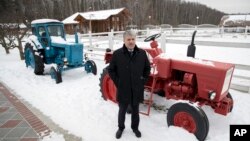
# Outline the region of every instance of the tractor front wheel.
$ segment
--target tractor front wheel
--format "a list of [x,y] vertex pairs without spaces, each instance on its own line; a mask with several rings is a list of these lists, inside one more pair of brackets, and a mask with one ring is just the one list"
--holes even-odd
[[116,87],[113,82],[108,73],[108,71],[107,66],[105,69],[104,67],[102,74],[101,72],[101,76],[99,80],[100,80],[100,85],[99,83],[101,94],[102,92],[102,98],[103,96],[104,100],[110,100],[116,103],[117,103],[116,98],[116,94],[117,90]]
[[167,114],[167,120],[168,126],[172,126],[170,125],[181,127],[190,132],[194,134],[198,140],[203,141],[204,141],[208,133],[209,129],[209,124],[208,119],[206,115],[203,110],[199,107],[193,105],[189,103],[177,103],[170,107],[170,108]]
[[57,84],[62,82],[62,80],[61,73],[58,71],[53,67],[51,67],[50,72],[51,78],[54,79],[55,79],[56,83]]
[[95,76],[97,73],[97,68],[95,62],[92,60],[88,60],[85,64],[85,71],[88,73],[92,72]]
[[229,92],[226,97],[230,99],[231,99],[232,103],[232,107],[230,108],[230,112],[232,112],[233,108],[234,101],[232,96]]

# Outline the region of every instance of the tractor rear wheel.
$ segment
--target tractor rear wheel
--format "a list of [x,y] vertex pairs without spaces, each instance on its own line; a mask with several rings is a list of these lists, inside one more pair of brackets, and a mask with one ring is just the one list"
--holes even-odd
[[95,62],[92,60],[88,60],[85,64],[85,71],[88,73],[92,72],[95,76],[97,73],[97,68]]
[[30,67],[29,66],[34,69],[34,73],[37,75],[43,75],[44,69],[44,64],[43,60],[40,56],[36,55],[32,45],[28,43],[25,46],[25,52],[24,50],[25,59],[26,67]]
[[178,103],[171,106],[167,114],[167,120],[168,126],[172,126],[170,125],[181,127],[190,132],[194,134],[198,140],[203,141],[207,136],[209,129],[209,124],[208,119],[206,115],[203,110],[199,107],[192,105],[188,103]]
[[62,82],[62,80],[61,73],[58,71],[53,67],[51,67],[50,72],[51,78],[54,79],[55,79],[56,83],[57,84]]
[[100,80],[100,85],[99,83],[101,94],[102,92],[102,98],[103,96],[104,100],[110,100],[116,103],[117,103],[116,98],[116,94],[117,90],[116,87],[113,82],[108,73],[108,67],[106,67],[105,69],[104,67],[102,74],[101,72],[101,76],[99,80]]

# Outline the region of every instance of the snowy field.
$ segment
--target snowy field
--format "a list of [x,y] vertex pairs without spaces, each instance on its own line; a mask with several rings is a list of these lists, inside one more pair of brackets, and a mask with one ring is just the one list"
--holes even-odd
[[[117,123],[118,106],[111,102],[104,101],[99,90],[99,79],[101,71],[105,66],[104,61],[99,59],[93,60],[97,63],[98,75],[87,74],[83,68],[67,71],[62,74],[63,82],[57,85],[48,74],[50,67],[45,68],[46,75],[42,76],[38,76],[34,75],[33,70],[25,67],[25,63],[19,59],[19,55],[17,50],[11,50],[11,55],[6,55],[2,47],[0,47],[0,81],[4,84],[15,94],[21,99],[25,100],[38,109],[45,115],[52,119],[58,125],[73,134],[80,137],[85,141],[116,141],[115,133],[118,128]],[[165,140],[172,141],[178,141],[182,140],[189,141],[193,141],[197,140],[195,136],[181,128],[175,127],[168,127],[166,120],[166,111],[158,111],[152,108],[150,116],[140,115],[140,129],[142,133],[141,139],[136,138],[130,127],[130,115],[127,115],[126,128],[122,136],[121,141],[136,141],[140,140],[147,141],[161,141]],[[210,128],[206,141],[229,141],[229,124],[250,124],[250,112],[246,112],[250,109],[250,94],[233,90],[229,90],[234,100],[234,105],[233,112],[225,116],[215,114],[211,108],[206,106],[202,107],[208,117]],[[211,47],[197,47],[196,56],[199,58],[215,60],[240,64],[250,65],[250,49],[246,49]],[[169,54],[173,55],[177,54],[186,55],[186,51],[187,45],[167,44],[166,49]],[[155,96],[155,103],[168,108],[177,101],[168,100]],[[63,140],[60,135],[55,135],[54,140]],[[139,46],[148,46],[148,43],[138,43]],[[118,46],[123,43],[121,41],[115,45]],[[247,72],[243,75],[250,76]],[[146,110],[142,105],[141,110]]]

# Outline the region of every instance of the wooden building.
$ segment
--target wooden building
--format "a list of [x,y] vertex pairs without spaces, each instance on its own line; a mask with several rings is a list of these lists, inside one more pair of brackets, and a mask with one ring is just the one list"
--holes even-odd
[[65,29],[67,34],[73,34],[75,31],[76,26],[78,26],[79,30],[77,30],[81,33],[88,33],[90,30],[92,33],[103,32],[108,32],[112,29],[115,31],[120,31],[125,30],[125,29],[128,24],[130,20],[131,15],[127,9],[125,8],[118,8],[120,9],[115,9],[96,11],[91,11],[82,13],[78,12],[69,17],[62,21],[64,23]]
[[222,17],[219,25],[221,26],[228,27],[241,27],[250,26],[250,15],[248,14],[246,15],[226,15]]

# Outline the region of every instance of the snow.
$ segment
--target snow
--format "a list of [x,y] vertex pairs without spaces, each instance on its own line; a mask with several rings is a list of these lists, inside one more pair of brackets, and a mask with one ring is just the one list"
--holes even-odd
[[73,41],[74,40],[67,41],[69,40],[66,40],[60,36],[50,36],[51,38],[51,42],[54,43],[61,44],[74,45],[75,44],[75,40]]
[[56,22],[61,22],[55,19],[37,19],[39,20],[35,20],[30,23],[33,24],[38,24],[43,23]]
[[[26,40],[25,38],[24,41],[30,43],[33,47],[37,46],[38,49],[42,49],[43,48],[38,39],[37,36],[33,35],[29,36]],[[65,39],[60,36],[50,36],[51,38],[51,42],[54,43],[60,44],[64,44],[71,45],[76,43],[70,41],[66,41]]]
[[211,61],[201,59],[197,58],[189,57],[181,55],[175,55],[171,56],[165,53],[163,53],[159,55],[159,57],[167,59],[172,59],[176,60],[187,61],[199,64],[210,66],[215,66],[213,62]]
[[[99,79],[102,69],[106,66],[102,60],[93,60],[97,63],[98,73],[96,76],[86,73],[83,68],[76,69],[67,71],[62,73],[63,83],[57,85],[48,75],[50,67],[46,65],[44,76],[34,75],[32,68],[26,68],[25,62],[20,60],[17,49],[11,50],[11,54],[6,55],[2,47],[0,47],[0,81],[4,84],[16,95],[21,99],[29,103],[41,111],[45,115],[52,119],[55,123],[70,133],[80,137],[85,141],[116,141],[115,133],[118,128],[117,123],[118,106],[110,101],[104,101],[99,90]],[[164,140],[173,141],[185,140],[186,141],[193,141],[197,140],[194,135],[181,128],[175,127],[168,127],[166,121],[166,110],[159,111],[152,108],[150,116],[140,115],[140,129],[142,133],[141,139],[136,138],[130,127],[130,115],[126,115],[126,128],[122,136],[121,141],[135,141],[140,140],[147,141],[151,141],[155,140],[160,141]],[[213,109],[207,106],[202,107],[208,117],[210,128],[206,141],[229,141],[229,125],[234,124],[250,124],[250,112],[247,112],[250,107],[250,94],[237,91],[231,89],[230,92],[234,100],[234,105],[233,112],[225,116],[214,113]],[[236,49],[232,51],[217,47],[197,47],[196,54],[198,58],[208,58],[230,62],[243,63],[250,59],[249,51],[245,49]],[[187,45],[167,44],[166,49],[169,54],[181,54],[185,56]],[[154,100],[157,105],[161,106],[165,109],[169,107],[177,101],[162,98],[155,95]],[[62,135],[54,132],[51,137],[45,138],[44,141],[63,141]],[[149,46],[149,43],[139,43],[139,46]],[[140,109],[143,111],[147,110],[145,106],[141,104]],[[120,42],[115,45],[119,46],[123,43]],[[244,74],[250,76],[248,72]],[[231,55],[229,52],[235,52]]]
[[26,40],[25,38],[25,42],[26,42],[30,43],[33,47],[37,47],[38,49],[42,49],[43,48],[38,39],[37,36],[33,35],[29,36]]
[[[222,38],[221,38],[217,36],[212,36],[208,38],[200,37],[199,38],[199,34],[196,38],[195,36],[195,41],[204,41],[219,42],[225,42],[240,43],[250,43],[250,40],[243,37],[233,36],[235,35],[229,35],[231,34],[227,35],[226,34],[222,36],[224,37]],[[191,40],[191,34],[187,37],[169,37],[166,39],[170,39],[185,40]],[[199,29],[198,32],[200,33]],[[213,34],[215,33],[210,33]]]
[[73,20],[79,15],[79,12],[76,13],[67,18],[62,21],[64,24],[78,24],[78,21]]
[[23,29],[28,27],[23,23],[22,23],[18,26],[22,29]]
[[[250,55],[250,49],[248,48],[240,48],[234,47],[236,48],[231,48],[212,46],[208,46],[196,45],[196,50],[195,57],[197,58],[209,60],[224,62],[237,64],[250,65],[249,57]],[[186,54],[187,49],[188,45],[181,44],[183,45],[175,44],[166,44],[166,51],[168,55],[175,56],[185,56]]]
[[51,36],[51,42],[54,43],[67,44],[67,41],[60,36]]
[[[224,20],[222,25],[226,26],[232,24],[231,22],[236,23],[234,24],[240,23],[238,24],[249,25],[247,24],[250,20],[250,15],[248,14],[244,14],[246,15],[226,15],[222,17],[222,21],[224,19],[226,20]],[[243,23],[246,22],[245,24]]]
[[249,21],[250,21],[250,15],[227,15],[230,17],[224,21],[224,24],[229,21],[246,21],[244,20]]
[[118,14],[119,13],[123,10],[124,10],[124,8],[120,8],[118,9],[102,10],[98,11],[94,11],[82,13],[80,13],[81,16],[88,20],[102,20],[106,19],[111,16],[114,15]]
[[52,133],[51,132],[49,136],[45,136],[42,141],[64,141],[64,139],[63,135],[53,132]]

